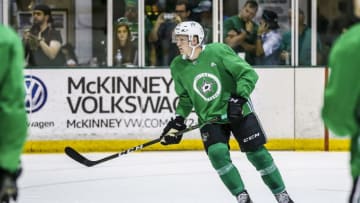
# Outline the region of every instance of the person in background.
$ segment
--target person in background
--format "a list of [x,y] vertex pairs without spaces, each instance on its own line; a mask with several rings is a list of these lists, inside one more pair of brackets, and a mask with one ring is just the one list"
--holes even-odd
[[[133,66],[137,64],[138,64],[137,48],[137,44],[133,43],[130,29],[129,25],[126,22],[122,21],[116,25],[115,30],[116,34],[116,38],[114,41],[113,49],[114,58],[113,56],[114,61],[114,65],[119,66]],[[121,54],[121,61],[118,61],[118,54]]]
[[[293,203],[286,189],[280,173],[271,155],[264,145],[266,141],[265,133],[253,109],[250,99],[250,95],[253,90],[258,79],[257,73],[247,62],[242,59],[228,46],[222,43],[203,44],[204,36],[204,31],[201,25],[194,21],[185,21],[177,25],[174,32],[175,41],[181,55],[174,58],[170,66],[175,91],[179,98],[175,113],[175,118],[170,120],[165,127],[161,136],[160,143],[164,145],[177,144],[181,141],[182,135],[176,135],[180,131],[186,129],[185,118],[194,110],[198,117],[198,121],[201,127],[200,131],[205,150],[212,165],[227,188],[236,199],[238,203],[252,203],[251,198],[246,190],[241,177],[236,167],[232,162],[229,149],[229,140],[232,132],[240,147],[241,151],[245,153],[248,159],[260,174],[264,182],[274,195],[278,203]],[[227,114],[227,119],[211,124],[206,124],[207,121],[223,116]]]
[[258,25],[252,20],[256,15],[258,8],[258,3],[253,0],[247,0],[238,15],[227,18],[224,22],[223,28],[223,32],[224,42],[230,46],[237,53],[245,53],[245,59],[250,65],[254,65],[256,56],[255,54],[257,33]]
[[161,13],[158,17],[150,33],[149,37],[149,41],[155,45],[156,55],[156,66],[166,66],[170,64],[171,60],[179,54],[179,53],[174,43],[172,43],[173,36],[173,31],[175,27],[178,23],[189,19],[191,12],[189,3],[185,0],[177,0],[174,13]]
[[332,20],[331,25],[329,31],[332,38],[332,42],[335,42],[336,38],[342,34],[345,27],[348,27],[347,22],[349,21],[351,17],[348,13],[348,2],[346,1],[339,1],[337,6],[338,10],[338,16]]
[[[124,22],[127,23],[131,33],[131,40],[134,46],[138,46],[139,35],[138,30],[138,0],[126,0],[125,3],[125,10],[124,17],[120,18],[119,19],[117,23],[120,23],[119,20]],[[150,66],[148,65],[152,65],[150,56],[151,44],[149,41],[149,36],[152,29],[152,24],[148,17],[145,14],[145,21],[144,19],[145,27],[145,65]],[[128,65],[132,64],[133,65],[140,65],[138,64],[139,60],[137,55],[136,63],[129,63]],[[116,54],[116,52],[113,53]],[[116,65],[115,62],[114,65]]]
[[359,36],[360,30],[360,1],[354,0],[354,13],[357,18],[357,23],[339,37],[331,50],[329,60],[330,76],[325,91],[322,112],[322,117],[326,126],[337,135],[342,136],[350,136],[350,167],[353,180],[352,188],[348,202],[351,203],[360,203],[360,181],[359,177],[360,173],[360,82],[359,78],[360,72],[359,66],[360,62],[360,40]]
[[[298,50],[298,59],[299,65],[304,66],[310,66],[311,64],[311,28],[306,25],[305,22],[305,16],[303,10],[299,9],[299,25],[298,23],[299,36],[298,41],[299,39],[298,45],[299,43]],[[289,64],[291,60],[291,31],[289,30],[282,35],[280,59],[282,64],[289,65]],[[321,42],[318,36],[317,45],[317,64],[321,64],[322,56],[321,52],[322,52]],[[290,9],[288,13],[289,21],[290,23],[291,21],[291,11]]]
[[26,57],[28,60],[28,66],[64,66],[65,62],[65,58],[60,50],[61,49],[62,39],[60,32],[54,29],[51,24],[53,21],[51,13],[51,9],[47,5],[41,4],[35,6],[32,13],[33,17],[33,26],[29,31],[25,31],[23,37],[23,41],[25,45]]
[[124,16],[130,29],[132,38],[129,40],[133,41],[137,41],[138,39],[138,14],[137,1],[135,0],[126,0],[126,3],[125,12]]
[[8,203],[12,200],[16,200],[18,195],[17,180],[20,174],[21,169],[20,164],[20,157],[26,140],[27,132],[27,117],[25,109],[25,94],[23,69],[25,64],[23,46],[21,40],[15,31],[10,28],[0,24],[0,85],[0,127],[1,131],[0,142],[0,203]]
[[197,7],[192,10],[194,14],[198,14],[199,16],[199,21],[202,26],[203,26],[205,33],[205,35],[204,44],[211,43],[213,38],[212,31],[213,33],[212,18],[212,2],[208,0],[201,0]]
[[73,45],[69,43],[67,43],[61,47],[61,52],[62,52],[64,56],[66,61],[65,65],[71,67],[78,66],[78,61],[77,57],[75,53],[75,49]]
[[280,65],[280,55],[281,35],[278,31],[279,27],[278,22],[278,17],[276,13],[272,11],[268,10],[264,10],[262,16],[258,30],[257,34],[256,49],[256,65]]

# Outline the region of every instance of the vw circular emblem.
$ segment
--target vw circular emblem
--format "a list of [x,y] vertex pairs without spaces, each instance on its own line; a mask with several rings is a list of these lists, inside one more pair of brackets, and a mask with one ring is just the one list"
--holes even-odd
[[45,85],[42,81],[42,80],[35,76],[30,75],[26,75],[25,78],[25,85],[26,95],[25,100],[26,112],[29,113],[33,113],[38,111],[43,107],[46,102],[47,98],[47,90]]

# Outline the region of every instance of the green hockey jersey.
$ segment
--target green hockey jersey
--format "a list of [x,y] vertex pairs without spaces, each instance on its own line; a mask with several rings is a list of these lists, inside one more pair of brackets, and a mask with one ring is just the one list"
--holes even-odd
[[330,77],[326,89],[324,99],[324,105],[322,111],[323,120],[328,128],[338,135],[354,135],[359,129],[359,124],[355,118],[359,116],[360,104],[360,66],[360,23],[359,25],[354,26],[341,36],[333,47],[329,57]]
[[13,173],[18,167],[20,162],[19,158],[22,151],[27,133],[27,128],[25,106],[25,97],[23,69],[25,64],[23,46],[19,37],[14,31],[7,27],[0,25],[0,62],[1,60],[0,69],[0,127],[1,131],[0,136],[0,167]]
[[[236,55],[234,51],[227,45],[219,43],[214,43],[203,46],[201,53],[196,60],[192,61],[188,60],[184,60],[181,56],[177,56],[170,65],[172,78],[173,78],[176,92],[179,97],[179,102],[176,109],[176,114],[187,117],[193,108],[198,116],[200,124],[215,117],[227,114],[227,106],[230,95],[241,96],[248,99],[255,86],[258,76],[252,67],[245,61]],[[251,110],[250,105],[244,105],[244,114],[248,114]]]

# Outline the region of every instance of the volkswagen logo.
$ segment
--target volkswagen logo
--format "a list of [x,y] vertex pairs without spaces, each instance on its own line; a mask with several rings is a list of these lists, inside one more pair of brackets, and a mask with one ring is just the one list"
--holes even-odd
[[35,76],[30,75],[26,75],[25,78],[25,85],[26,95],[25,100],[26,112],[29,113],[33,113],[38,111],[43,107],[46,102],[47,98],[47,90],[45,85],[42,81],[42,80]]

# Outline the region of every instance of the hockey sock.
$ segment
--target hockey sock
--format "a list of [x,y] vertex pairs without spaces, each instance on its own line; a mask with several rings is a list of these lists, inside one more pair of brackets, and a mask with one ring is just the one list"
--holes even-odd
[[223,143],[212,144],[208,149],[208,155],[213,167],[216,169],[223,183],[225,184],[228,189],[234,196],[238,194],[244,190],[244,185],[239,173],[237,169],[232,163],[230,156],[229,150],[227,145]]
[[248,159],[252,164],[260,173],[263,180],[265,184],[269,187],[273,194],[276,194],[281,192],[286,189],[280,173],[278,169],[275,164],[271,155],[265,147],[263,147],[265,146],[261,147],[255,151],[251,152],[246,152],[247,157]]

